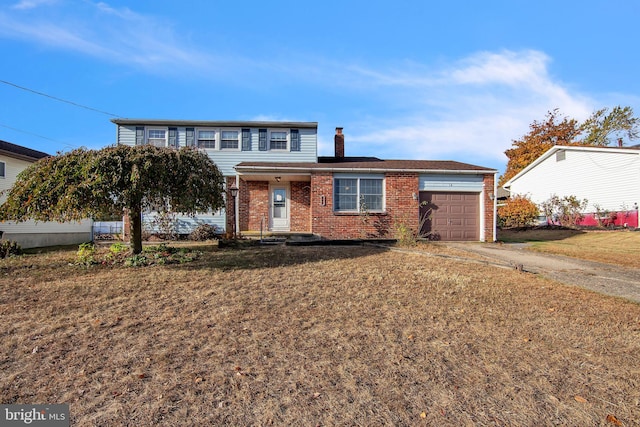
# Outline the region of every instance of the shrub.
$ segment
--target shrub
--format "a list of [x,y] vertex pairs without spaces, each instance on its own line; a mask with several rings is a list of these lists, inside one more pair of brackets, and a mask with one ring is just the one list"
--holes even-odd
[[[420,239],[437,240],[431,232],[423,233],[423,229],[425,224],[433,218],[433,210],[430,208],[420,215],[416,229],[412,228],[407,218],[397,218],[394,222],[395,235],[398,245],[408,247],[415,246]],[[427,202],[421,202],[419,206],[426,206]]]
[[126,244],[119,242],[117,242],[109,246],[109,252],[115,256],[127,250],[128,248]]
[[546,201],[541,204],[542,210],[546,216],[555,222],[559,222],[563,226],[576,226],[583,218],[582,212],[585,210],[588,203],[587,199],[580,200],[575,195],[560,197],[554,194]]
[[506,203],[498,208],[498,221],[501,226],[506,227],[522,227],[534,224],[539,214],[538,206],[526,196],[521,195],[517,195],[508,199]]
[[189,235],[189,239],[195,241],[204,241],[218,238],[219,236],[217,231],[217,227],[209,224],[201,224],[196,227]]
[[22,254],[22,250],[20,246],[17,242],[9,240],[0,240],[0,259],[5,258],[12,256],[18,256]]
[[95,257],[96,249],[93,243],[89,242],[88,243],[84,243],[80,245],[78,250],[76,254],[76,264],[88,267],[96,263]]

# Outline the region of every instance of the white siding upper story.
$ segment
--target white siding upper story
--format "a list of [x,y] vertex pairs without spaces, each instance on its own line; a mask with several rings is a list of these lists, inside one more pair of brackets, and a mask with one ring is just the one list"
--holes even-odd
[[[3,238],[16,241],[24,248],[36,246],[45,246],[71,243],[87,241],[91,238],[92,221],[88,219],[80,222],[69,222],[65,223],[53,222],[38,222],[31,220],[17,223],[12,221],[0,222],[0,231],[2,231]],[[0,178],[0,191],[10,189],[16,180],[17,175],[32,164],[33,162],[15,158],[7,155],[0,154],[0,162],[4,163],[5,176]],[[6,200],[6,196],[0,196],[0,204]]]
[[611,211],[632,209],[635,203],[640,203],[640,150],[627,148],[587,147],[575,146],[557,146],[550,149],[537,160],[503,185],[514,194],[529,196],[533,202],[539,204],[547,200],[554,194],[560,197],[572,196],[589,201],[585,212],[594,212],[596,204],[602,209]]
[[[157,146],[174,147],[196,146],[205,151],[224,176],[236,176],[235,166],[241,162],[317,162],[317,122],[272,122],[238,121],[230,122],[139,119],[112,119],[117,128],[117,143],[131,146],[143,144],[152,144]],[[226,219],[224,209],[214,213],[203,213],[192,216],[179,215],[177,219],[176,232],[183,234],[187,234],[200,224],[204,223],[216,226],[221,230],[225,230]],[[146,229],[157,231],[154,223],[155,213],[151,212],[142,216]]]
[[195,146],[205,150],[224,176],[235,176],[234,166],[241,162],[263,161],[268,162],[317,162],[317,123],[313,122],[209,122],[115,119],[111,121],[117,125],[117,143],[126,145],[147,144],[172,147]]

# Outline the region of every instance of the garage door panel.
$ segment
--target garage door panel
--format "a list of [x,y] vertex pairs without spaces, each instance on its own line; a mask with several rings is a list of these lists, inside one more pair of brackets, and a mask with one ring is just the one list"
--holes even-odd
[[425,222],[422,232],[427,233],[439,240],[479,240],[479,193],[447,192],[432,192],[424,191],[420,193],[420,215],[431,214],[431,220]]

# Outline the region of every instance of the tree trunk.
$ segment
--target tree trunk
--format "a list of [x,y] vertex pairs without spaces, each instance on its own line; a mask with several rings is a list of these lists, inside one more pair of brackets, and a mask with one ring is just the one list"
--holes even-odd
[[130,246],[132,250],[133,254],[138,254],[142,252],[142,222],[141,209],[139,205],[135,207],[131,207],[129,211],[130,223]]

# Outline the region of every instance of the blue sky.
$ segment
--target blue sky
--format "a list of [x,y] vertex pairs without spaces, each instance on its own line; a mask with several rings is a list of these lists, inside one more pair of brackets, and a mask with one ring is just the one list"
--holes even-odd
[[[122,117],[209,120],[282,120],[319,122],[319,155],[332,155],[335,126],[344,127],[347,155],[366,155],[392,159],[434,159],[455,160],[505,170],[505,149],[528,131],[530,122],[543,119],[547,111],[558,107],[562,114],[582,120],[597,108],[629,105],[640,116],[640,57],[638,53],[640,2],[635,0],[537,1],[346,1],[219,1],[215,0],[134,2],[75,0],[0,0],[0,80]],[[97,148],[115,143],[115,128],[109,115],[67,104],[0,82],[0,139],[51,153],[81,146]]]

